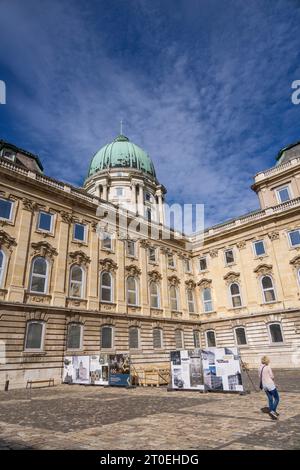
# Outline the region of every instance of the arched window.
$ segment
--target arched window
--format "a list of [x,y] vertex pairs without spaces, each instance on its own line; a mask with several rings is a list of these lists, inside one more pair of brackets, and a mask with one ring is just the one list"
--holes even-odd
[[45,327],[45,323],[40,321],[29,321],[27,323],[25,339],[25,350],[32,350],[41,351],[43,348],[44,333]]
[[100,286],[100,291],[101,293],[100,298],[102,302],[112,302],[113,300],[113,281],[112,274],[109,272],[103,272],[101,273]]
[[213,330],[210,330],[206,331],[206,339],[207,347],[216,347],[216,339],[215,332]]
[[0,289],[2,286],[4,273],[5,267],[5,254],[2,249],[1,251],[0,249]]
[[177,289],[175,286],[171,286],[170,289],[170,294],[171,310],[174,311],[178,311],[178,294]]
[[69,293],[70,297],[82,298],[83,296],[83,285],[84,273],[83,268],[77,265],[73,265],[70,270],[70,286]]
[[32,264],[30,284],[30,291],[37,293],[46,293],[47,289],[48,279],[48,263],[46,259],[42,257],[37,257],[33,260]]
[[133,326],[129,328],[129,348],[132,349],[139,349],[139,340],[140,335],[139,328],[134,326]]
[[193,289],[187,289],[187,297],[188,309],[189,313],[195,313],[195,309],[194,294]]
[[204,312],[211,312],[213,311],[213,307],[212,298],[211,288],[208,287],[203,289],[202,294],[203,306]]
[[272,280],[271,276],[264,276],[263,278],[262,276],[261,282],[263,293],[264,301],[265,303],[274,302],[276,299],[275,292],[273,284],[273,280]]
[[176,349],[183,349],[184,347],[184,340],[183,331],[179,329],[176,329],[175,332],[175,339]]
[[241,299],[240,288],[239,284],[235,283],[232,283],[230,286],[230,292],[232,304],[233,308],[241,307],[242,303]]
[[68,326],[67,344],[67,348],[68,350],[73,349],[81,349],[82,345],[82,325],[79,323],[70,323]]
[[158,284],[156,282],[152,281],[150,284],[150,304],[152,308],[158,308],[160,307],[159,290]]
[[161,349],[163,346],[163,330],[160,328],[157,327],[153,329],[153,348],[156,349]]
[[247,343],[246,332],[244,327],[238,327],[234,329],[236,330],[235,331],[236,343],[239,346],[246,345]]
[[283,342],[283,338],[282,329],[280,323],[273,323],[268,325],[270,335],[271,343],[281,343]]
[[138,305],[138,300],[137,283],[136,279],[133,276],[129,276],[127,279],[127,301],[128,305],[132,305],[133,306]]

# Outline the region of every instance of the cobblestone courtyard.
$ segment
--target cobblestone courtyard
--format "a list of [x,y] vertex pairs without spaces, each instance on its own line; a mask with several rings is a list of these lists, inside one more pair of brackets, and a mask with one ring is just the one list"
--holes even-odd
[[203,394],[192,392],[168,392],[166,388],[144,388],[126,389],[61,385],[53,388],[35,390],[31,392],[24,390],[15,390],[0,393],[0,449],[147,449],[194,449],[300,449],[300,372],[277,372],[279,387],[281,393],[280,418],[278,422],[271,421],[268,415],[260,411],[266,404],[265,393],[253,391],[248,395]]

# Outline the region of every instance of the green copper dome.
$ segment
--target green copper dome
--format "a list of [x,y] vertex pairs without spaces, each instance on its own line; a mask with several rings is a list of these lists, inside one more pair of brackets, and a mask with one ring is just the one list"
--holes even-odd
[[154,166],[148,154],[138,146],[130,141],[125,135],[119,135],[113,142],[106,145],[99,150],[93,157],[89,168],[88,177],[89,177],[101,170],[112,168],[131,168],[140,170],[154,177],[156,176]]

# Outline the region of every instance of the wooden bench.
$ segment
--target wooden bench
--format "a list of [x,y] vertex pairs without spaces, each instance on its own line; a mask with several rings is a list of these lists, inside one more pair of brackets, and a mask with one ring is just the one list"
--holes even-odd
[[[38,380],[28,380],[27,382],[26,389],[39,388],[54,386],[54,379],[52,378],[48,379]],[[38,387],[34,387],[32,386],[36,384],[38,384]],[[42,385],[43,383],[45,385]],[[40,383],[41,385],[39,385]]]

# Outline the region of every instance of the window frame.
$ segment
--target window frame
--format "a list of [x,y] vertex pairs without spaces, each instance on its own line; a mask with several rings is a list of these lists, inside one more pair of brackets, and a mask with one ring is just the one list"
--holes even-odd
[[[164,347],[163,328],[159,327],[158,327],[153,327],[152,332],[152,338],[153,350],[162,350]],[[159,347],[155,347],[154,340],[154,333],[155,331],[159,331],[160,335],[160,345]]]
[[[212,288],[210,287],[203,287],[201,294],[202,298],[203,312],[206,313],[210,313],[214,311],[213,306],[212,292]],[[204,297],[204,292],[208,290],[210,293],[210,298],[209,300],[205,300]],[[208,304],[211,303],[211,310],[206,310],[206,305]]]
[[300,241],[299,244],[297,244],[293,245],[292,242],[290,235],[290,234],[294,232],[298,232],[300,238],[300,229],[294,229],[292,230],[291,230],[287,232],[288,236],[289,245],[291,249],[293,249],[299,247],[300,247]]
[[[230,266],[234,264],[235,264],[236,260],[235,262],[235,253],[233,248],[229,248],[224,250],[224,256],[225,266]],[[229,262],[227,262],[227,258],[226,254],[229,252],[232,252],[233,261]]]
[[[113,250],[113,239],[111,234],[107,232],[103,232],[103,236],[101,242],[101,248],[102,250],[112,252]],[[110,241],[110,245],[109,247],[105,246],[105,242],[108,240]]]
[[[208,269],[208,260],[207,256],[203,256],[199,258],[199,272],[206,272]],[[206,265],[205,269],[201,269],[201,260],[205,260],[205,267]]]
[[[185,349],[184,332],[182,329],[178,328],[176,328],[174,332],[174,333],[175,344],[176,350],[183,350]],[[177,345],[177,341],[176,334],[179,333],[180,333],[181,345],[179,348]]]
[[[83,324],[79,322],[77,322],[73,321],[75,322],[70,322],[68,325],[67,335],[66,350],[69,351],[77,351],[82,350],[83,346]],[[68,346],[69,336],[69,331],[70,327],[75,326],[73,325],[79,326],[80,330],[80,336],[79,347],[75,348],[71,348]]]
[[[124,187],[122,186],[116,186],[115,189],[115,196],[118,197],[123,197],[124,195]],[[117,193],[121,192],[121,194],[119,194]]]
[[[293,199],[293,195],[292,190],[290,183],[288,183],[286,184],[276,188],[274,188],[276,193],[277,202],[280,204],[284,204],[284,203],[288,202]],[[283,189],[287,189],[288,194],[289,198],[289,199],[285,201],[281,201],[280,195],[280,191],[285,190]]]
[[[244,347],[248,346],[248,341],[246,329],[244,326],[240,325],[238,327],[237,325],[234,329],[235,344],[239,347]],[[237,330],[239,329],[243,329],[244,331],[246,343],[242,344],[240,344],[238,343]]]
[[[156,263],[157,261],[157,249],[154,247],[149,247],[148,250],[148,257],[149,263]],[[151,259],[151,249],[154,254],[154,259]]]
[[[269,341],[270,345],[281,345],[285,343],[285,342],[282,325],[281,322],[277,321],[275,321],[267,324],[268,331],[269,337]],[[274,342],[272,340],[271,326],[273,326],[274,325],[279,325],[281,333],[282,341]]]
[[[54,215],[53,213],[41,210],[40,210],[38,214],[37,221],[37,225],[36,229],[40,232],[53,234],[54,220]],[[39,225],[40,223],[40,218],[41,214],[45,214],[52,217],[51,218],[50,228],[49,230],[41,228]]]
[[[175,257],[173,253],[169,253],[165,256],[167,256],[167,267],[171,269],[175,269],[176,268]],[[169,262],[170,257],[171,257],[173,261],[171,265]]]
[[[273,278],[270,274],[265,274],[260,277],[260,285],[261,287],[263,304],[271,304],[275,302],[277,302],[277,295]],[[270,288],[264,288],[263,286],[263,282],[262,282],[264,278],[268,278],[271,279],[272,285],[272,287]],[[268,301],[267,302],[265,294],[266,290],[267,292],[272,291],[274,292],[274,300]]]
[[[87,239],[87,225],[83,223],[79,222],[74,222],[73,227],[73,241],[81,243],[86,243]],[[82,226],[84,229],[84,237],[83,239],[79,239],[75,237],[76,226]]]
[[[46,257],[38,256],[37,256],[32,259],[31,264],[30,274],[29,285],[29,289],[30,293],[45,295],[46,295],[48,291],[49,279],[49,262]],[[37,259],[42,259],[45,261],[46,265],[46,273],[45,275],[37,274],[39,273],[35,274],[33,272],[34,265]],[[44,291],[42,292],[38,291],[34,291],[32,288],[32,284],[33,276],[35,276],[39,278],[44,278],[45,280],[44,287]]]
[[[152,280],[149,284],[149,289],[150,307],[152,309],[160,309],[160,300],[161,302],[160,295],[160,286],[158,282]],[[157,292],[157,294],[155,295],[151,293],[151,286],[152,284],[156,286]],[[152,299],[153,297],[157,298],[157,306],[153,306],[152,303]]]
[[[253,241],[253,245],[252,243],[254,255],[257,258],[259,258],[267,255],[266,250],[265,243],[263,239],[261,239]],[[256,244],[259,244],[257,243],[262,243],[264,251],[265,252],[261,254],[257,254],[256,249]]]
[[[103,324],[105,325],[101,325],[100,332],[100,350],[109,351],[114,349],[115,335],[114,337],[115,333],[114,330],[115,330],[113,325],[109,324]],[[111,330],[111,343],[110,347],[103,347],[103,329],[106,328],[110,328]]]
[[[76,299],[84,299],[85,289],[85,285],[86,273],[84,268],[78,264],[75,263],[70,266],[69,275],[69,298]],[[80,268],[82,275],[82,280],[80,281],[72,281],[71,276],[73,268],[74,268],[76,267]],[[71,293],[71,282],[73,282],[76,284],[82,283],[81,284],[80,296],[72,296]]]
[[[100,276],[100,302],[103,303],[113,303],[114,301],[114,279],[112,273],[109,271],[101,271]],[[104,289],[110,291],[110,300],[104,300],[102,297],[102,287],[103,289],[102,282],[102,278],[104,274],[109,274],[111,282],[111,283],[110,287],[104,286]]]
[[[206,347],[208,348],[217,347],[217,339],[215,330],[211,329],[205,331]],[[215,342],[214,346],[210,346],[208,343],[208,333],[210,333],[211,331],[214,335],[214,344]]]
[[[188,309],[188,313],[196,313],[195,298],[194,290],[191,288],[187,288],[186,291],[187,305]],[[191,295],[192,299],[189,299],[189,292]],[[192,310],[190,310],[190,306],[192,305]]]
[[[170,307],[171,311],[178,312],[179,310],[179,301],[178,288],[175,286],[171,285],[169,288]],[[173,309],[172,306],[172,299],[174,300],[175,298],[176,302],[176,309]],[[174,288],[176,296],[177,297],[172,297],[171,294],[171,290]]]
[[[127,306],[131,307],[135,307],[139,306],[139,290],[138,281],[136,277],[134,276],[128,276],[126,279],[126,300]],[[129,292],[130,290],[130,292],[135,292],[135,297],[136,303],[133,304],[129,303],[129,295],[128,297]],[[128,281],[130,278],[134,279],[135,283],[135,291],[134,291],[131,289],[129,290],[128,287]]]
[[6,263],[7,259],[5,251],[2,249],[0,249],[0,253],[2,254],[2,266],[0,266],[0,289],[1,289],[4,283],[4,279],[6,267]]
[[[241,287],[239,283],[235,281],[231,283],[230,283],[228,287],[230,299],[231,304],[231,308],[236,309],[242,308],[243,306],[243,300],[241,292]],[[231,292],[231,288],[233,285],[237,285],[239,290],[239,294],[232,294]],[[240,299],[240,305],[236,306],[234,306],[233,298],[236,298],[234,297],[239,297]]]
[[0,220],[3,221],[5,221],[12,222],[13,218],[13,212],[15,201],[14,201],[11,199],[3,197],[0,197],[0,202],[1,200],[7,202],[11,203],[10,204],[10,207],[9,218],[3,217],[0,216]]
[[[128,349],[131,351],[139,351],[141,348],[141,335],[140,328],[137,326],[131,325],[133,326],[129,326],[128,331]],[[137,330],[137,340],[138,342],[137,347],[131,347],[130,344],[130,332],[134,330]]]
[[[26,326],[24,342],[24,352],[43,352],[44,350],[45,331],[46,327],[46,322],[41,320],[36,320],[32,319],[34,320],[29,320],[26,322]],[[38,348],[31,348],[27,347],[28,334],[29,330],[29,325],[31,325],[32,324],[41,324],[42,326],[42,332],[41,336],[40,347]]]
[[[136,258],[136,253],[137,249],[136,245],[136,241],[132,240],[126,240],[126,256],[132,258]],[[130,251],[129,246],[133,247],[133,253],[130,253]]]
[[[200,331],[196,329],[193,329],[193,339],[194,349],[201,349],[201,344]],[[196,343],[195,338],[197,334],[198,345],[196,345]]]

